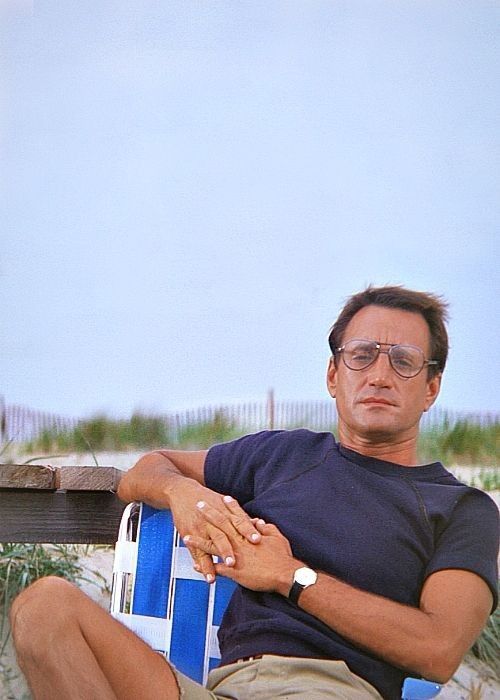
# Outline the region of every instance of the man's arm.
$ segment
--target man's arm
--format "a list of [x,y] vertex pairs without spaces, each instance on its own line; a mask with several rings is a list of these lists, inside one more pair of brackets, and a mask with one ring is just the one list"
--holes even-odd
[[[492,604],[492,594],[484,581],[474,573],[465,570],[449,569],[433,573],[425,583],[418,608],[402,605],[386,598],[359,590],[325,574],[319,574],[317,583],[303,591],[299,599],[299,606],[325,623],[341,635],[383,658],[392,664],[418,673],[428,679],[443,683],[449,680],[486,623]],[[290,585],[282,582],[280,592],[287,596]]]
[[[221,556],[231,565],[234,561],[234,552],[230,541],[224,532],[212,526],[200,517],[196,503],[202,500],[210,504],[214,509],[225,512],[222,496],[205,486],[204,469],[207,451],[193,451],[159,450],[145,455],[121,478],[117,493],[118,497],[125,502],[141,501],[160,509],[170,508],[174,522],[181,536],[189,532],[215,541]],[[235,532],[246,537],[249,542],[256,543],[260,541],[261,535],[245,512],[238,507],[238,516],[231,521]],[[212,582],[216,576],[212,558],[201,550],[192,550],[195,567],[205,576],[208,582]]]
[[189,485],[194,492],[203,490],[197,487],[205,487],[204,474],[204,468],[207,451],[193,451],[159,450],[143,455],[130,470],[122,477],[117,492],[120,499],[126,502],[130,502],[136,500],[145,502],[157,508],[170,508],[172,498],[176,490]]
[[[372,593],[357,589],[329,575],[320,572],[316,583],[302,591],[299,600],[300,607],[358,646],[365,649],[392,664],[444,684],[449,679],[484,626],[492,606],[492,594],[484,580],[472,572],[456,569],[447,569],[432,574],[424,584],[418,608],[405,605]],[[216,566],[217,573],[224,575],[253,590],[275,592],[288,597],[295,569],[308,564],[294,558],[288,541],[275,526],[257,524],[264,536],[259,547],[251,547],[243,540],[231,539],[236,557],[235,566],[230,569],[222,564]],[[206,519],[220,527],[226,527],[220,516],[208,504],[199,509]],[[188,538],[188,546],[196,546],[216,554],[210,543],[195,538]],[[230,503],[228,509],[235,508]]]

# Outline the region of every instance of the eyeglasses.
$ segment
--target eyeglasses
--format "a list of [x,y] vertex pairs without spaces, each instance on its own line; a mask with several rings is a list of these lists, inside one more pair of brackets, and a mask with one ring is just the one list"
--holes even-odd
[[[422,349],[416,346],[384,343],[379,343],[375,341],[360,339],[352,339],[340,347],[335,349],[335,354],[342,354],[344,363],[349,369],[357,371],[366,369],[376,361],[380,353],[387,354],[393,370],[400,376],[404,378],[411,378],[416,376],[420,373],[424,366],[435,365],[439,364],[437,360],[426,360]],[[387,350],[381,350],[382,346],[388,346]]]

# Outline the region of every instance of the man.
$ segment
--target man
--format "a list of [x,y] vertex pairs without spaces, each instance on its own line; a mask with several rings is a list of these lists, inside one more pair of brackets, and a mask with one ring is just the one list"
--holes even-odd
[[[119,495],[125,500],[142,500],[156,507],[171,507],[175,522],[193,556],[194,564],[210,582],[221,573],[240,583],[220,628],[221,666],[210,675],[208,691],[174,671],[163,659],[71,585],[53,578],[38,581],[16,599],[10,615],[19,661],[35,698],[220,698],[399,698],[403,676],[416,675],[446,683],[480,632],[496,603],[498,516],[495,504],[485,494],[460,483],[438,463],[418,467],[416,448],[419,420],[436,400],[447,355],[444,305],[437,297],[397,287],[369,288],[350,298],[333,327],[329,338],[332,354],[327,375],[328,392],[337,400],[339,443],[330,434],[305,431],[266,431],[200,452],[159,451],[143,456],[121,481]],[[224,564],[213,565],[212,554],[223,556]]]

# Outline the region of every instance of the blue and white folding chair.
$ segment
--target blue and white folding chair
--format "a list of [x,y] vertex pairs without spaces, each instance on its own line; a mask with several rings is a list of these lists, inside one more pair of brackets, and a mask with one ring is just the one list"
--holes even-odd
[[[122,517],[115,553],[111,602],[111,614],[127,626],[157,651],[161,652],[182,672],[198,682],[205,683],[209,672],[220,660],[217,633],[223,615],[236,584],[226,578],[218,577],[215,584],[208,586],[202,575],[193,570],[191,558],[173,525],[170,510],[157,510],[144,504],[131,503],[127,506]],[[134,542],[134,530],[138,533]]]
[[[218,576],[214,584],[208,586],[203,577],[193,570],[189,552],[182,542],[173,524],[170,510],[157,510],[145,504],[131,503],[124,509],[115,552],[110,610],[112,615],[132,630],[154,649],[162,653],[182,672],[194,680],[204,684],[211,669],[218,665],[220,658],[217,633],[224,612],[235,587],[234,581]],[[407,678],[403,683],[402,700],[427,700],[436,696],[442,687],[438,684],[416,678]]]

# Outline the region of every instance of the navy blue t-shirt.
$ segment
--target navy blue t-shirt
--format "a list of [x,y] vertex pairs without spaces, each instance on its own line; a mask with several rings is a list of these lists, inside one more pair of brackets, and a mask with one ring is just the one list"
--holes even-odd
[[[331,433],[317,433],[301,429],[290,431],[265,431],[212,447],[208,453],[205,465],[205,483],[212,490],[235,497],[250,515],[275,524],[289,540],[295,557],[317,570],[330,574],[360,589],[375,593],[407,605],[418,607],[421,590],[426,577],[440,569],[457,568],[473,571],[485,580],[497,601],[498,512],[495,503],[485,493],[461,483],[439,463],[416,467],[401,466],[361,455],[338,445]],[[278,594],[254,592],[238,586],[225,614],[219,633],[222,663],[262,653],[344,660],[352,671],[376,687],[385,699],[400,698],[402,681],[408,673],[357,647],[316,618]]]

